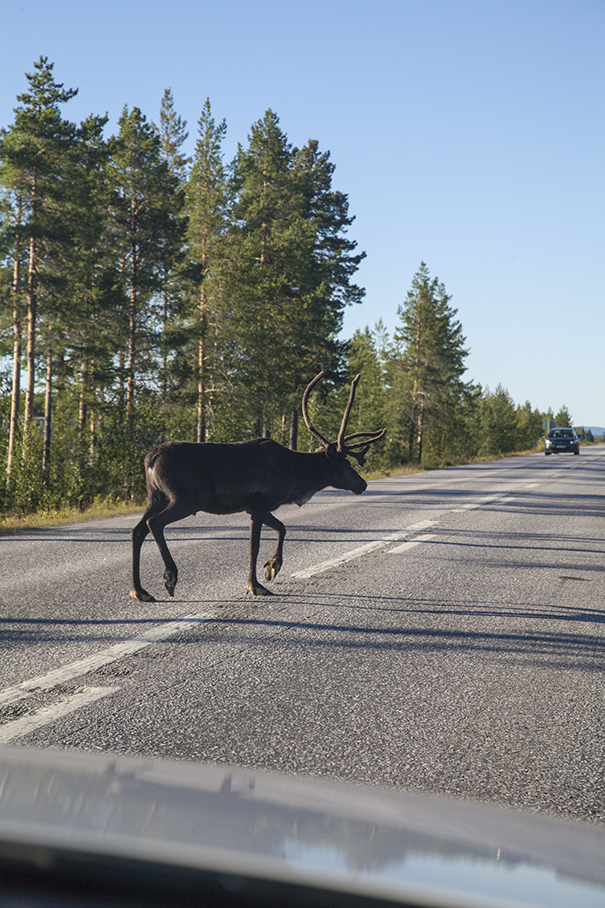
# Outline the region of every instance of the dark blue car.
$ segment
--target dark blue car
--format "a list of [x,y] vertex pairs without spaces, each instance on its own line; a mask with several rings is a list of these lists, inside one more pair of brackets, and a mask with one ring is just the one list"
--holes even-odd
[[551,430],[545,440],[545,455],[564,452],[571,453],[579,456],[579,439],[574,429],[570,427],[556,428]]

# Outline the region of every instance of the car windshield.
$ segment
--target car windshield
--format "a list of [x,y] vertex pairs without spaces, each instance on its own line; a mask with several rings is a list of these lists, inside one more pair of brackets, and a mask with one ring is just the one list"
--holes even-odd
[[550,432],[549,437],[554,438],[569,438],[573,437],[574,432],[570,429],[556,429]]

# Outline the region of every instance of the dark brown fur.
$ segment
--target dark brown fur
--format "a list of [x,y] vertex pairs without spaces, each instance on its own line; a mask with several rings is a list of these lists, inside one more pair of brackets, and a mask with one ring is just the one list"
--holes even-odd
[[167,525],[200,511],[215,514],[249,513],[250,517],[250,567],[246,591],[255,595],[270,595],[269,591],[257,581],[256,568],[262,525],[269,526],[278,533],[277,550],[265,565],[265,580],[272,581],[281,569],[285,527],[271,512],[288,503],[304,504],[317,492],[329,486],[359,494],[366,490],[367,484],[348,462],[347,456],[352,456],[362,465],[369,446],[384,436],[386,429],[375,432],[359,432],[346,437],[345,432],[360,375],[353,380],[336,444],[328,442],[312,425],[307,410],[309,393],[323,376],[320,372],[310,383],[303,394],[302,411],[308,429],[324,446],[316,453],[302,453],[288,449],[270,439],[259,438],[244,442],[223,444],[207,443],[168,442],[150,450],[144,459],[148,497],[147,507],[141,520],[132,531],[133,578],[130,596],[138,601],[153,601],[153,597],[142,588],[140,580],[140,550],[145,537],[151,532],[159,548],[165,565],[164,580],[167,591],[172,597],[177,582],[178,570],[165,541],[164,530]]
[[272,440],[262,438],[240,443],[222,444],[199,444],[183,442],[168,442],[149,451],[144,461],[148,494],[147,508],[141,520],[132,531],[133,569],[132,598],[142,601],[153,601],[153,597],[142,588],[140,580],[140,552],[143,541],[151,530],[165,563],[164,581],[169,594],[174,595],[178,572],[165,541],[164,530],[167,525],[200,511],[215,514],[248,513],[251,517],[250,540],[250,570],[246,590],[255,595],[265,595],[270,592],[257,581],[256,568],[261,529],[264,524],[278,531],[278,545],[275,553],[265,566],[265,580],[272,581],[281,568],[285,527],[271,512],[282,505],[292,503],[302,505],[317,492],[329,486],[361,494],[368,486],[333,443],[317,453],[294,452]]

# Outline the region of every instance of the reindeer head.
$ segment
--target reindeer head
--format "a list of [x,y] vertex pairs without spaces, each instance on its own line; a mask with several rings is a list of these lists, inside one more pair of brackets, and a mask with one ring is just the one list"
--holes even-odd
[[[323,370],[308,385],[303,395],[302,404],[302,411],[306,426],[313,436],[322,443],[328,456],[340,455],[344,458],[350,456],[356,459],[359,465],[363,466],[365,462],[365,456],[371,445],[385,436],[386,428],[373,432],[360,432],[345,436],[346,426],[354,400],[356,387],[360,377],[359,373],[352,382],[348,401],[344,413],[338,437],[336,442],[330,442],[318,432],[312,424],[308,415],[307,404],[308,398],[311,391],[324,375]],[[351,444],[354,439],[358,440]]]

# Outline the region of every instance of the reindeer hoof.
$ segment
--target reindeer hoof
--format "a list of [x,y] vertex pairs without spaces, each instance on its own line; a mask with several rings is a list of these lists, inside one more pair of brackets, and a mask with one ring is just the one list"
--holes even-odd
[[257,583],[256,585],[248,584],[246,592],[247,594],[251,594],[257,596],[269,596],[273,595],[272,592],[260,584]]
[[173,597],[175,588],[177,582],[177,578],[174,573],[170,571],[166,571],[163,577],[165,583],[165,587],[170,596]]
[[150,594],[142,589],[138,591],[133,588],[130,591],[130,598],[136,601],[145,602],[156,602],[155,598]]
[[265,570],[264,575],[265,579],[269,582],[273,581],[279,572],[281,568],[281,562],[278,561],[272,558],[264,565]]

